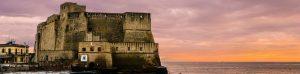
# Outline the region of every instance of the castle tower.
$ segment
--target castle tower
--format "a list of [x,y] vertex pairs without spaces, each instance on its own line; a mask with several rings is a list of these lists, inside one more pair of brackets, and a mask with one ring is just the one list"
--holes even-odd
[[123,26],[123,27],[125,34],[124,38],[124,42],[154,42],[154,40],[151,30],[151,22],[150,13],[139,13],[127,12],[123,14],[125,15],[125,20]]
[[63,4],[60,6],[60,14],[64,14],[72,12],[85,12],[86,10],[86,6],[80,5],[76,4],[78,3],[67,2]]

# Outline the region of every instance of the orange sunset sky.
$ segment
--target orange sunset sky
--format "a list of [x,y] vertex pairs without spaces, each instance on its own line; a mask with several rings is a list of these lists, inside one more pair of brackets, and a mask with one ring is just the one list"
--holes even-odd
[[159,51],[162,62],[300,62],[300,0],[25,0],[2,0],[0,3],[0,43],[4,43],[11,38],[16,39],[18,43],[23,44],[23,42],[28,42],[33,50],[34,41],[37,24],[46,20],[48,16],[59,13],[59,5],[67,1],[72,2],[87,6],[87,11],[94,12],[113,12],[117,13],[128,12],[147,12],[151,13],[152,29],[156,43],[159,43]]

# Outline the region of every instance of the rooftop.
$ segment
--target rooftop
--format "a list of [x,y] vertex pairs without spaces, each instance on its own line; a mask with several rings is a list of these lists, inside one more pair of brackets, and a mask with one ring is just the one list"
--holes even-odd
[[15,44],[0,44],[0,47],[30,47],[27,45]]

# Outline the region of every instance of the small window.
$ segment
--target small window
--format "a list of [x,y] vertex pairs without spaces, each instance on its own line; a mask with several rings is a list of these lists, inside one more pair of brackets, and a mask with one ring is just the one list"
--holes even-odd
[[130,51],[130,47],[128,47],[128,51]]
[[48,61],[48,55],[45,56],[45,61]]
[[11,49],[9,47],[8,52],[10,55],[11,53]]
[[82,48],[82,51],[86,51],[86,48]]
[[90,47],[90,51],[94,51],[94,47]]
[[23,54],[23,49],[21,49],[21,54]]
[[17,54],[17,49],[15,49],[15,54]]
[[115,50],[118,51],[118,47],[117,46]]
[[2,52],[3,53],[5,53],[5,49],[3,47]]
[[65,29],[65,32],[68,32],[69,30],[69,25],[67,25]]
[[90,27],[88,27],[88,32],[91,32],[92,30],[92,28]]
[[22,61],[24,60],[22,56],[20,59],[20,62],[24,62]]
[[98,47],[98,51],[101,51],[101,47]]
[[143,49],[144,48],[140,47],[140,51],[143,51]]

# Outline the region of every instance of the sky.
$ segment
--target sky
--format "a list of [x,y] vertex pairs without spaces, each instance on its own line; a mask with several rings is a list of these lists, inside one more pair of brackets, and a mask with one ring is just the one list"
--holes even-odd
[[81,5],[87,5],[87,12],[110,12],[114,13],[133,12],[146,12],[151,13],[152,26],[152,30],[156,42],[159,43],[159,49],[160,57],[162,62],[242,62],[300,62],[300,0],[25,0],[1,0],[0,5],[0,43],[4,43],[11,38],[16,39],[18,43],[22,44],[26,42],[33,48],[37,24],[46,20],[48,16],[59,13],[59,5],[65,2],[75,2]]

